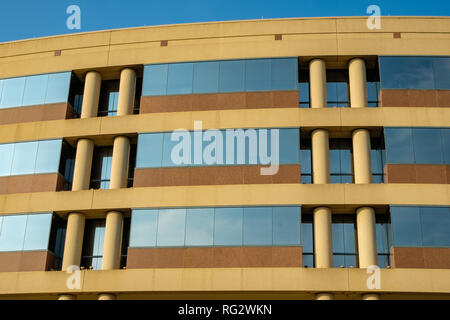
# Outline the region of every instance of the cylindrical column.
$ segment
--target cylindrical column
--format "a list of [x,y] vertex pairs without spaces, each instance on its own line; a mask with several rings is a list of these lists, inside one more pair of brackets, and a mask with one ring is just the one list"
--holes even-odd
[[310,62],[309,66],[310,74],[310,100],[311,108],[327,108],[327,101],[326,78],[326,65],[324,60],[320,59],[315,59]]
[[376,238],[375,217],[375,213],[373,208],[369,207],[362,207],[357,209],[356,213],[357,225],[358,250],[359,258],[359,268],[367,268],[373,265],[377,265],[377,245]]
[[94,144],[92,140],[86,139],[80,139],[77,143],[74,171],[72,187],[72,191],[85,190],[89,189],[90,180],[92,164],[93,153],[94,149]]
[[123,216],[121,212],[113,211],[109,211],[106,216],[106,220],[104,242],[103,254],[102,265],[102,270],[108,270],[117,269],[120,267],[121,245],[123,225]]
[[120,78],[120,83],[118,103],[117,110],[117,116],[128,115],[133,113],[133,109],[135,100],[136,80],[136,71],[130,68],[126,68],[121,71]]
[[333,258],[332,235],[332,223],[331,210],[326,207],[319,207],[314,209],[314,237],[315,259],[315,268],[331,268],[333,265]]
[[352,132],[353,148],[353,153],[354,175],[356,184],[368,184],[372,182],[371,150],[370,133],[367,129],[358,129]]
[[333,294],[329,293],[317,293],[315,298],[317,299],[315,300],[333,300],[334,298]]
[[66,271],[68,267],[74,265],[78,266],[80,265],[82,250],[83,239],[85,223],[85,216],[80,213],[69,213],[67,223],[65,243],[63,260],[62,265],[62,271]]
[[58,296],[58,300],[76,300],[76,296],[68,294],[63,294]]
[[317,129],[312,132],[312,158],[313,176],[313,180],[314,184],[325,184],[329,183],[330,176],[329,155],[329,139],[328,132],[324,129]]
[[85,77],[85,83],[83,97],[81,114],[81,118],[86,118],[97,117],[100,93],[101,83],[101,74],[95,71],[89,71]]
[[123,136],[119,136],[114,139],[112,159],[111,172],[110,185],[110,189],[124,188],[127,187],[128,177],[128,173],[130,150],[130,141],[128,137]]
[[366,81],[366,70],[365,61],[360,58],[353,58],[349,63],[349,76],[350,98],[350,104],[352,108],[360,108],[368,106]]
[[116,296],[113,294],[106,293],[102,293],[101,295],[100,293],[98,300],[116,300]]

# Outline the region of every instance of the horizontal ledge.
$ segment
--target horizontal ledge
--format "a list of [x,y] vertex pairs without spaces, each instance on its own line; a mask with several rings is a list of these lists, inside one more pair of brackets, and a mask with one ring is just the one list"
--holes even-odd
[[328,184],[318,185],[296,184],[258,184],[256,185],[223,185],[201,186],[150,187],[104,190],[64,191],[58,192],[31,193],[0,195],[0,215],[20,213],[53,211],[61,213],[74,212],[85,212],[93,215],[111,210],[128,210],[132,208],[227,206],[289,205],[318,206],[344,206],[350,209],[363,206],[408,205],[435,205],[450,206],[450,184]]
[[0,125],[0,143],[14,142],[45,139],[64,138],[70,141],[83,137],[90,137],[97,143],[101,145],[112,143],[112,137],[119,135],[126,135],[131,136],[141,132],[168,132],[182,128],[189,130],[194,130],[194,121],[203,121],[202,129],[251,128],[275,128],[279,127],[328,128],[332,131],[350,131],[356,128],[365,128],[389,126],[414,127],[418,126],[429,127],[447,127],[450,116],[450,108],[391,107],[387,108],[379,107],[375,108],[335,108],[313,109],[291,108],[275,108],[267,109],[203,111],[159,113],[106,117],[100,117],[85,119],[72,119]]
[[322,269],[295,268],[178,268],[176,269],[134,269],[99,271],[83,270],[80,274],[80,289],[68,289],[66,283],[70,275],[60,271],[44,272],[16,272],[0,273],[0,295],[29,294],[92,294],[104,292],[113,293],[146,293],[227,292],[325,292],[384,293],[425,293],[450,294],[450,270],[442,269],[380,269],[380,289],[367,289],[367,279],[372,275],[365,269],[342,269],[338,268]]

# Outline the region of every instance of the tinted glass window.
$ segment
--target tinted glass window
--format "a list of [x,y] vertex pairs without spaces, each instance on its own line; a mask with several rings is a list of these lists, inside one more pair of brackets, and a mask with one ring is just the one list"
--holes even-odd
[[300,107],[303,108],[309,108],[310,106],[310,100],[309,83],[307,82],[300,82],[299,85],[299,91]]
[[443,164],[441,142],[441,129],[430,128],[426,129],[422,128],[413,128],[412,132],[413,134],[414,153],[415,157],[415,163],[426,164]]
[[62,73],[49,74],[48,81],[45,103],[53,103],[64,102],[68,100],[69,91],[71,76],[71,72],[66,72]]
[[268,207],[256,207],[254,208],[244,208],[243,233],[243,244],[248,246],[257,245],[272,245],[272,208]]
[[[280,156],[280,164],[299,164],[299,149],[300,149],[299,129],[295,128],[293,129],[280,129],[279,132]],[[271,134],[273,134],[273,130],[271,130]]]
[[193,89],[193,63],[181,63],[179,64],[170,64],[168,72],[168,81],[167,94],[188,94],[192,93]]
[[273,207],[273,244],[282,246],[285,245],[300,245],[300,207]]
[[220,63],[219,92],[237,92],[245,90],[244,85],[244,67],[245,65],[243,60],[238,60],[234,61],[221,61]]
[[238,246],[242,245],[243,219],[243,208],[216,208],[215,213],[214,238],[214,246]]
[[14,152],[14,148],[15,144],[0,144],[0,176],[8,176],[11,174],[11,170]]
[[421,217],[423,244],[425,246],[450,246],[450,212],[448,207],[421,207],[420,209]]
[[380,57],[379,59],[380,71],[381,83],[383,89],[391,89],[408,88],[408,81],[407,83],[408,75],[408,67],[406,63],[403,58],[391,57]]
[[61,152],[62,142],[61,140],[48,140],[44,141],[39,141],[38,146],[35,173],[51,173],[58,172],[59,165]]
[[444,162],[446,164],[450,164],[450,128],[444,128],[442,129],[441,130],[442,143]]
[[137,168],[156,168],[161,167],[162,163],[163,141],[164,133],[151,133],[147,134],[139,134],[138,141],[137,153],[137,157],[136,164]]
[[11,175],[18,175],[33,174],[34,172],[36,160],[37,150],[38,144],[37,140],[32,142],[15,143],[15,148],[12,168]]
[[434,72],[435,78],[435,83],[436,89],[440,89],[449,90],[450,88],[450,58],[434,58],[433,61]]
[[246,60],[245,69],[246,67],[245,83],[246,91],[263,91],[270,90],[271,74],[270,70],[271,68],[271,59],[260,59],[258,60]]
[[203,62],[194,64],[194,93],[214,93],[219,91],[219,62]]
[[296,90],[298,81],[298,64],[297,59],[293,58],[283,58],[279,59],[271,59],[271,90]]
[[4,216],[2,226],[0,237],[0,251],[19,251],[23,249],[27,217],[27,215],[16,215],[14,216]]
[[412,132],[411,128],[385,128],[385,140],[387,156],[387,163],[414,163],[413,147],[412,140]]
[[158,224],[157,241],[157,247],[184,246],[185,240],[185,229],[186,209],[160,209],[159,212]]
[[37,214],[29,215],[27,220],[25,237],[23,250],[44,250],[48,248],[49,238],[52,219],[52,214],[48,213],[49,214]]
[[144,68],[144,74],[142,92],[142,96],[163,95],[167,95],[168,64],[162,64],[160,65],[146,65]]
[[420,246],[422,243],[421,239],[420,216],[418,207],[391,207],[391,217],[393,232],[393,241],[394,245],[405,246]]
[[434,78],[432,62],[431,58],[410,57],[405,60],[407,62],[408,82],[408,89],[434,89]]
[[30,76],[26,77],[25,87],[22,105],[26,106],[29,105],[37,105],[45,103],[45,99],[48,81],[48,75],[38,75],[34,76]]
[[187,209],[186,224],[186,246],[213,246],[214,213],[214,209],[210,208],[206,208],[204,209]]
[[158,221],[158,210],[152,210],[133,210],[131,222],[130,241],[130,247],[156,247],[156,240]]
[[22,105],[24,88],[25,86],[25,77],[19,77],[21,78],[3,79],[3,88],[1,100],[0,104],[0,108],[7,108],[14,107]]

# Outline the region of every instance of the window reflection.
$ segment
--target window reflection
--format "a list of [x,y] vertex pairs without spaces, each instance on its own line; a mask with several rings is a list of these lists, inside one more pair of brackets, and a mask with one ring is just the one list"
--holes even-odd
[[348,70],[328,70],[326,75],[327,79],[327,103],[328,107],[349,107],[348,78]]
[[272,208],[268,207],[255,207],[253,208],[244,208],[243,229],[243,246],[268,245],[272,245]]
[[329,152],[330,158],[329,162],[330,164],[330,183],[353,183],[352,156],[352,143],[351,139],[345,139],[333,138],[329,140],[330,154]]
[[81,262],[81,267],[88,268],[92,267],[94,271],[95,270],[100,270],[102,267],[102,262],[104,242],[105,228],[105,219],[88,219],[85,223],[85,228],[83,244],[83,248]]
[[93,161],[92,165],[91,182],[91,188],[96,189],[108,189],[110,181],[111,173],[112,157],[113,147],[97,147],[94,151]]
[[186,246],[212,246],[214,241],[213,237],[214,225],[214,208],[206,208],[204,209],[187,209],[186,224]]

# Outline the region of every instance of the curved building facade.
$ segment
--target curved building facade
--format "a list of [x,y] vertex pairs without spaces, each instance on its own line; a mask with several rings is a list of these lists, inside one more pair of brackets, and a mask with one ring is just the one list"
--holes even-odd
[[450,298],[450,18],[382,17],[382,29],[368,30],[365,17],[357,18],[317,18],[240,21],[135,28],[75,34],[5,43],[0,44],[0,299],[206,299],[385,299]]

